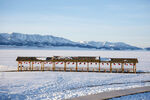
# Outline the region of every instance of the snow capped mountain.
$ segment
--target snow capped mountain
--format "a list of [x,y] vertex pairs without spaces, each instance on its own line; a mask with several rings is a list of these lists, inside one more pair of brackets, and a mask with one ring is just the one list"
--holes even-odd
[[[113,42],[95,42],[95,41],[84,41],[84,42],[82,42],[83,44],[90,45],[90,46],[93,46],[96,47],[97,49],[102,49],[102,48],[105,48],[105,49],[111,49],[111,50],[137,50],[138,49],[140,50],[141,48],[135,47],[135,46],[131,46],[131,45],[129,45],[122,42],[115,42],[114,44]],[[81,42],[80,43],[81,43]]]
[[9,34],[5,33],[1,33],[0,36],[0,44],[2,45],[6,45],[4,44],[9,45],[18,45],[16,46],[25,45],[34,46],[34,45],[38,46],[42,45],[40,46],[45,45],[51,46],[55,45],[53,46],[57,45],[55,46],[60,45],[70,45],[68,44],[72,45],[75,45],[76,43],[67,39],[66,39],[59,37],[55,37],[51,35],[44,35],[44,36],[36,34],[32,35],[27,34],[15,33]]
[[150,47],[146,47],[148,48],[145,48],[145,50],[149,50],[150,52]]
[[86,41],[74,42],[70,40],[64,38],[52,36],[53,35],[43,35],[35,34],[31,35],[29,34],[13,33],[10,34],[6,33],[0,33],[0,45],[11,46],[9,45],[14,46],[20,46],[37,47],[60,47],[64,46],[67,47],[71,47],[88,48],[98,49],[111,50],[140,50],[143,48],[140,48],[133,46],[120,42],[113,43],[111,42],[100,42],[90,41]]

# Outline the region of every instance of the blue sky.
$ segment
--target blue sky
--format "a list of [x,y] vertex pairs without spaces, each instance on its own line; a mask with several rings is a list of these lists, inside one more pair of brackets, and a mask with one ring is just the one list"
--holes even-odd
[[0,33],[5,32],[17,32],[31,34],[37,33],[40,34],[48,34],[56,36],[64,37],[70,39],[74,41],[82,41],[80,40],[88,41],[92,41],[90,40],[96,41],[125,42],[136,46],[145,47],[150,47],[150,0],[0,0]]

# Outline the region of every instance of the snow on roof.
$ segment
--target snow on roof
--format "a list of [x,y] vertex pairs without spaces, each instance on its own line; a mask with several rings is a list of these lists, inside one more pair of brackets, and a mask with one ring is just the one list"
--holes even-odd
[[109,58],[100,58],[100,61],[111,61],[111,59]]
[[46,60],[46,57],[36,57],[36,59],[41,60]]

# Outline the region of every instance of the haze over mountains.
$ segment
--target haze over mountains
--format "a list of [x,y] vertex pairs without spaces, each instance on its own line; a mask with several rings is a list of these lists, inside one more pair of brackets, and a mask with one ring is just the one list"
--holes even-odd
[[[32,34],[13,33],[10,34],[6,33],[0,33],[0,46],[10,47],[8,46],[15,47],[32,47],[45,48],[62,47],[68,47],[75,48],[73,47],[83,48],[92,49],[109,50],[142,50],[144,49],[139,47],[133,46],[132,46],[128,44],[121,42],[114,42],[116,43],[108,42],[101,42],[89,41],[85,41],[75,42],[68,39],[63,38],[61,37],[57,37],[50,35],[42,35],[36,34],[30,35]],[[146,50],[148,50],[147,48]]]

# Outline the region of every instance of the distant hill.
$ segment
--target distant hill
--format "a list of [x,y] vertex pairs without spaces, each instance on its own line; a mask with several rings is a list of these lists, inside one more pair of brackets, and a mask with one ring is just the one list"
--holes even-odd
[[102,42],[88,41],[89,42],[84,41],[86,42],[81,42],[81,43],[93,46],[99,49],[103,49],[104,48],[110,50],[141,50],[143,49],[138,47],[132,46],[131,45],[121,42],[113,42],[115,43],[111,42]]
[[132,46],[128,44],[121,42],[114,42],[116,43],[108,42],[103,42],[87,41],[75,42],[68,39],[62,38],[63,37],[58,37],[50,35],[42,35],[36,34],[30,35],[32,34],[13,33],[10,34],[6,33],[0,33],[0,45],[3,46],[12,46],[17,47],[15,46],[24,47],[37,47],[42,48],[49,47],[47,48],[58,47],[71,47],[86,48],[91,49],[91,48],[95,49],[106,50],[141,50],[143,49],[135,46]]
[[150,47],[146,47],[148,48],[145,48],[145,50],[149,50],[150,52]]

